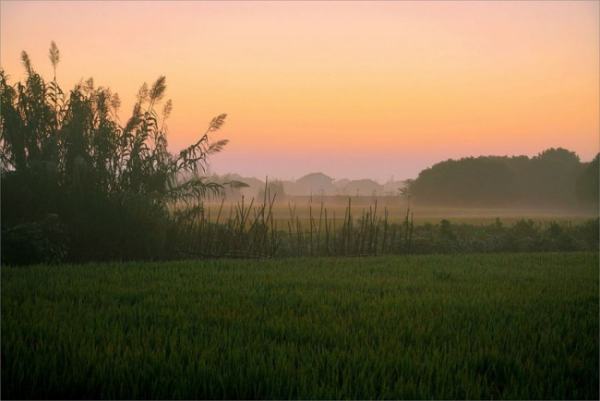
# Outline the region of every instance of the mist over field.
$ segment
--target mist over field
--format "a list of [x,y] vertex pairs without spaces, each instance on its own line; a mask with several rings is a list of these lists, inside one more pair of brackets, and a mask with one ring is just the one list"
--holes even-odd
[[442,161],[420,172],[417,177],[402,180],[390,179],[382,184],[370,178],[360,179],[333,178],[321,172],[307,174],[296,180],[282,180],[266,177],[261,180],[254,177],[244,177],[238,174],[212,175],[215,181],[224,183],[233,180],[244,183],[246,187],[228,188],[220,195],[230,202],[240,201],[241,197],[262,199],[266,189],[281,202],[307,203],[322,201],[331,206],[345,203],[348,197],[367,203],[377,199],[384,205],[410,207],[410,201],[415,209],[430,215],[433,210],[445,210],[451,214],[453,209],[477,216],[499,217],[504,216],[514,217],[550,215],[595,216],[598,210],[598,154],[592,161],[582,162],[577,154],[562,148],[550,148],[531,158],[524,156],[484,156]]
[[596,1],[558,2],[370,1],[270,2],[259,1],[123,2],[47,1],[0,1],[0,399],[599,399],[600,109],[600,3]]

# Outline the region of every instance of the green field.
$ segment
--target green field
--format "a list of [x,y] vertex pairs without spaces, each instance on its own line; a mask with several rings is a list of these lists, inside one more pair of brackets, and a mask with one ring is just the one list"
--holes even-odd
[[2,267],[1,376],[2,398],[352,398],[422,398],[599,399],[599,286],[597,253],[548,253],[544,254],[514,254],[348,258],[305,258],[262,260],[223,260],[184,262]]

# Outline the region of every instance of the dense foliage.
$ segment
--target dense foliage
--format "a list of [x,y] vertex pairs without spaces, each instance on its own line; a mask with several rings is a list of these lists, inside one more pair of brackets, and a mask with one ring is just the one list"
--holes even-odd
[[477,399],[598,399],[598,306],[598,253],[509,254],[359,258],[307,258],[252,261],[219,260],[180,262],[2,267],[2,387],[3,399]]
[[578,156],[574,153],[561,148],[551,148],[531,158],[526,156],[508,157],[493,156],[443,161],[421,172],[416,180],[410,183],[410,192],[418,202],[454,205],[518,205],[557,206],[598,205],[598,157],[591,163],[581,163]]
[[[209,142],[209,136],[223,125],[226,114],[215,117],[198,141],[175,155],[168,153],[166,121],[173,106],[169,99],[158,112],[166,87],[165,77],[159,77],[152,86],[144,84],[140,90],[131,116],[124,126],[120,126],[117,114],[120,104],[119,96],[106,87],[96,87],[92,79],[80,83],[67,93],[63,92],[55,78],[48,83],[34,69],[27,53],[22,52],[22,60],[26,73],[25,82],[10,85],[4,71],[0,71],[0,154],[2,166],[2,258],[5,263],[23,263],[40,261],[157,258],[173,254],[178,234],[178,219],[190,218],[201,211],[201,199],[209,193],[218,191],[222,186],[205,180],[202,176],[208,155],[221,150],[227,141]],[[59,49],[52,43],[49,56],[55,71],[59,60]],[[179,213],[169,213],[175,204]]]
[[600,190],[599,188],[600,182],[600,163],[599,165],[600,158],[600,154],[598,154],[591,163],[587,164],[582,172],[577,179],[576,186],[577,195],[580,200],[586,203],[598,205],[598,198]]

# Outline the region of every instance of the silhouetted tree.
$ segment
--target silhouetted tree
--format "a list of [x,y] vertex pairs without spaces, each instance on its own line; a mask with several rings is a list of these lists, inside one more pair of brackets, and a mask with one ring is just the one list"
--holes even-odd
[[576,188],[577,194],[579,201],[585,204],[591,204],[597,206],[599,202],[599,179],[600,181],[599,172],[600,166],[599,164],[600,154],[597,154],[593,161],[587,164],[584,168],[581,174],[577,177]]
[[408,185],[417,202],[463,205],[511,205],[517,204],[565,206],[574,204],[576,199],[575,183],[583,168],[578,156],[573,152],[560,148],[556,149],[552,148],[545,151],[532,158],[524,156],[510,157],[497,157],[493,156],[444,161],[422,171],[416,180]]
[[421,172],[416,180],[410,184],[410,191],[417,201],[427,202],[470,205],[483,203],[494,204],[502,204],[515,200],[516,178],[515,172],[511,170],[503,160],[496,158],[480,157],[478,158],[467,158],[456,161],[450,160],[439,163]]

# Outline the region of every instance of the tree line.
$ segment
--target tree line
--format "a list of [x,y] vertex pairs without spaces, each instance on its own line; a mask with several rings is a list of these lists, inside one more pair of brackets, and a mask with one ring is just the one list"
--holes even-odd
[[599,154],[590,162],[584,164],[574,152],[561,148],[550,148],[533,157],[521,156],[508,157],[497,156],[471,157],[440,162],[422,171],[415,180],[409,183],[409,193],[418,203],[476,206],[521,206],[574,207],[583,206],[598,207]]

